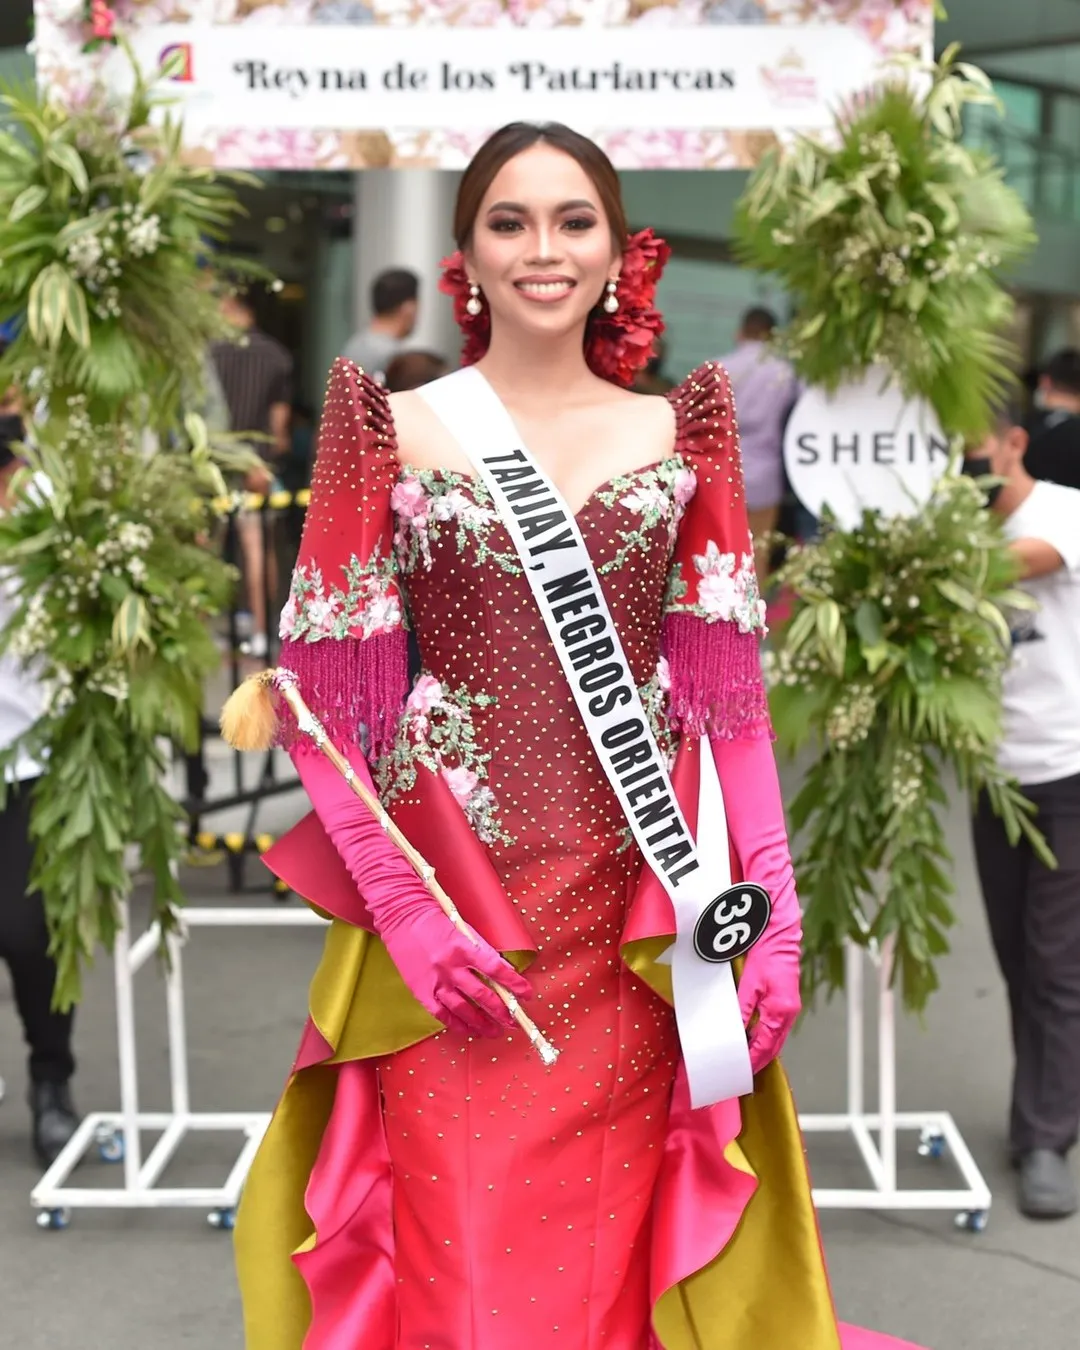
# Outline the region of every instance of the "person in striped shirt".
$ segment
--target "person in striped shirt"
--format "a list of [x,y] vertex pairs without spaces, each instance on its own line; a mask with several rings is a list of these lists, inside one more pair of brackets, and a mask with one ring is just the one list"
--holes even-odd
[[[213,364],[228,406],[231,431],[252,434],[251,448],[264,460],[265,466],[249,473],[245,485],[250,492],[265,493],[270,489],[275,475],[272,466],[288,454],[294,359],[282,344],[258,328],[249,295],[238,291],[223,301],[224,316],[241,332],[238,340],[215,343],[211,350]],[[242,512],[237,520],[247,596],[253,627],[247,654],[261,658],[267,655],[267,596],[276,593],[276,570],[272,553],[267,547],[260,512]]]

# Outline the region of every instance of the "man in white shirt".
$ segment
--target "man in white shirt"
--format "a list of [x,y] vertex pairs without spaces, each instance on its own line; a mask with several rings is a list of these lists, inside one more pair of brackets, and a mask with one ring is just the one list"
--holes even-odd
[[[0,958],[7,964],[29,1054],[30,1098],[33,1148],[42,1164],[49,1165],[59,1154],[79,1124],[69,1089],[75,1066],[72,1050],[72,1013],[57,1013],[51,1006],[57,968],[51,959],[42,896],[27,889],[33,857],[29,823],[32,789],[43,768],[22,753],[3,772],[5,790],[0,809]],[[8,653],[0,654],[0,751],[8,748],[27,732],[43,711],[42,693],[36,678]],[[9,506],[9,483],[18,467],[13,443],[22,439],[22,425],[16,401],[0,394],[0,512]],[[10,622],[14,612],[8,579],[0,571],[0,631]]]
[[1056,871],[1044,867],[1024,840],[1013,848],[984,797],[977,805],[974,827],[976,860],[994,947],[1008,988],[1015,1059],[1009,1139],[1013,1160],[1019,1171],[1020,1209],[1032,1218],[1062,1218],[1078,1210],[1077,1184],[1067,1158],[1080,1133],[1080,490],[1033,479],[1023,465],[1028,438],[1016,415],[1003,414],[980,452],[981,469],[1006,480],[992,492],[991,506],[1005,518],[1005,529],[1022,572],[1020,585],[1038,602],[1038,610],[1012,614],[1014,654],[1004,685],[1004,735],[998,759],[1038,808],[1037,822],[1059,862]]

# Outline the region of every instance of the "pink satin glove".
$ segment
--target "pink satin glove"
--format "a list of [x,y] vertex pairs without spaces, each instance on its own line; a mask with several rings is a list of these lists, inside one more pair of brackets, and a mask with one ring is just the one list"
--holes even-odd
[[[299,745],[290,755],[314,808],[365,901],[377,931],[408,988],[424,1008],[448,1028],[463,1034],[481,1037],[499,1037],[515,1025],[502,1000],[480,979],[480,973],[496,981],[523,1002],[532,996],[531,986],[498,952],[478,936],[472,942],[452,924],[407,861],[328,759],[311,745]],[[374,791],[369,769],[359,748],[350,747],[348,757],[359,779]]]
[[738,988],[741,1013],[747,1027],[756,1011],[758,1019],[750,1034],[749,1049],[752,1068],[755,1075],[777,1057],[801,1010],[800,981],[801,913],[796,892],[779,783],[771,741],[764,738],[725,739],[709,736],[724,800],[730,836],[742,865],[744,880],[761,885],[770,895],[772,911],[766,931],[747,955]]

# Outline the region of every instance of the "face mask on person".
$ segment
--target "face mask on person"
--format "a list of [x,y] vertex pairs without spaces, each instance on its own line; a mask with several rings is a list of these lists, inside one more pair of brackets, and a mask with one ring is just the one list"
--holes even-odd
[[[976,478],[993,474],[992,460],[988,455],[965,456],[962,466],[962,471],[965,475]],[[987,506],[992,507],[998,498],[1004,486],[1000,481],[982,489],[984,493]]]
[[4,469],[17,457],[15,446],[24,439],[25,431],[23,420],[17,413],[0,413],[0,470]]

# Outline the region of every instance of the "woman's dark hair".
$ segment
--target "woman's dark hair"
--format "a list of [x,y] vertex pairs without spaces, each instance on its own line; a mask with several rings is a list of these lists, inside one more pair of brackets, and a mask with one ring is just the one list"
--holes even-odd
[[608,156],[588,138],[559,123],[537,124],[517,122],[506,125],[494,133],[477,152],[465,171],[458,190],[454,216],[454,236],[460,250],[468,248],[482,201],[493,181],[505,164],[518,155],[538,144],[545,144],[568,155],[580,165],[595,187],[612,232],[617,249],[621,252],[628,234],[628,228],[618,175]]
[[443,357],[434,352],[418,349],[410,349],[395,356],[387,365],[384,375],[387,390],[392,393],[416,389],[448,373],[449,365]]
[[418,299],[420,286],[420,278],[414,271],[402,268],[394,268],[383,271],[375,279],[371,288],[371,307],[374,315],[381,317],[393,314],[405,304]]

